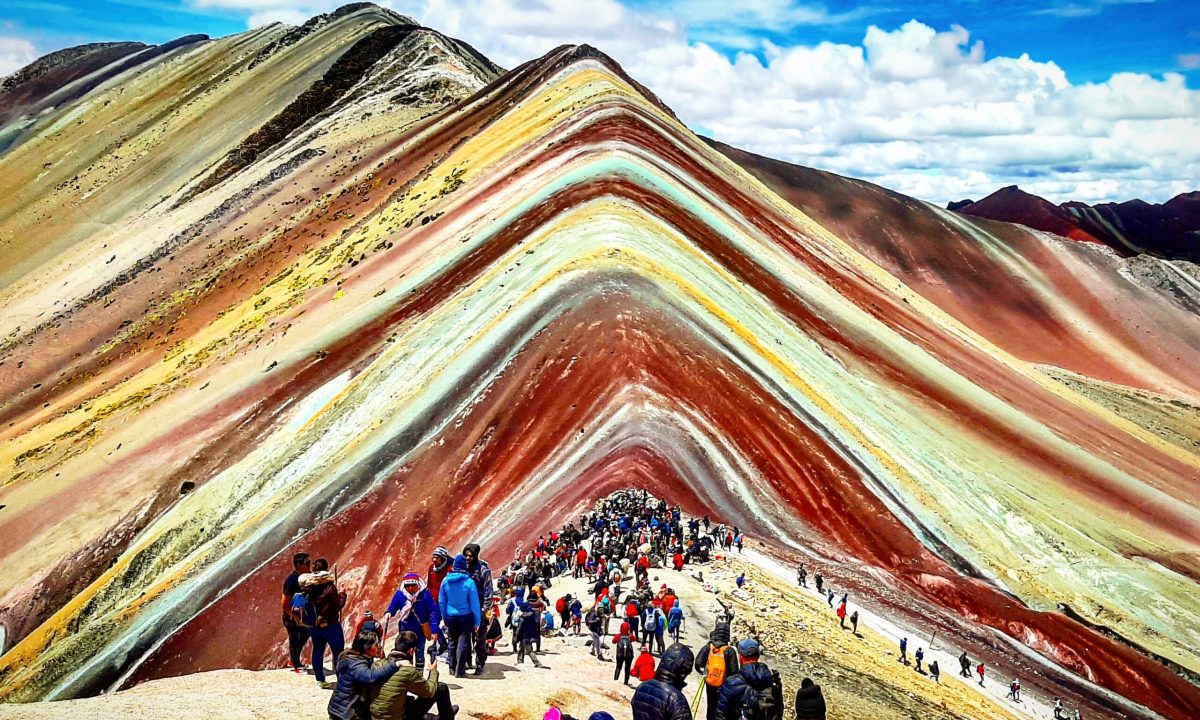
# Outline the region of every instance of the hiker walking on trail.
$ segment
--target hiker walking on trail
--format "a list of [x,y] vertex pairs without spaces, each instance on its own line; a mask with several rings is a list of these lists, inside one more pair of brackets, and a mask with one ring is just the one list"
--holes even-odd
[[976,671],[979,676],[979,684],[981,687],[984,686],[985,667],[982,662],[977,665]]
[[940,684],[940,668],[938,663],[935,659],[935,661],[931,662],[929,666],[929,673],[932,679],[936,682]]
[[693,652],[686,646],[675,642],[663,653],[653,679],[640,685],[635,692],[631,701],[632,720],[692,720],[692,714],[687,700],[682,693],[693,664]]
[[430,659],[428,679],[424,675],[422,670],[414,665],[414,656],[421,636],[411,631],[402,631],[397,635],[394,650],[388,655],[388,661],[396,663],[398,669],[382,686],[370,706],[370,720],[406,720],[410,718],[425,718],[428,711],[436,706],[438,720],[452,720],[458,711],[458,706],[452,704],[449,687],[439,680],[436,654]]
[[570,602],[571,625],[573,629],[573,634],[578,637],[581,633],[581,625],[583,612],[582,607],[582,603],[579,598],[575,598]]
[[859,615],[857,610],[852,613],[850,617],[852,628],[852,632],[856,635],[858,634],[857,627],[858,625]]
[[820,572],[816,572],[814,577],[815,587],[818,594],[823,594],[823,585],[824,579]]
[[[478,597],[478,604],[481,609],[491,606],[493,591],[492,575],[489,564],[481,558],[479,545],[474,543],[464,546],[463,555],[467,561],[468,571],[475,584]],[[485,634],[476,629],[472,634],[471,641],[473,645],[475,664],[474,674],[479,675],[483,674],[486,660],[488,655]]]
[[335,668],[337,679],[327,706],[327,712],[330,720],[372,720],[369,699],[380,686],[397,672],[398,666],[394,661],[384,660],[373,666],[370,654],[378,642],[376,633],[367,631],[355,637],[349,650],[341,653]]
[[759,643],[754,638],[746,638],[738,642],[737,649],[741,669],[727,678],[719,693],[714,717],[718,720],[781,720],[784,707],[780,675],[759,661],[761,650]]
[[795,699],[794,708],[796,720],[826,720],[826,704],[820,686],[815,684],[810,678],[806,677],[802,680]]
[[535,643],[540,637],[540,612],[534,609],[530,602],[522,602],[518,607],[517,654],[517,664],[522,664],[526,656],[530,657],[535,667],[543,667],[534,651]]
[[802,564],[798,570],[797,574],[798,584],[801,587],[807,587],[807,576],[808,574],[806,569]]
[[900,654],[898,661],[904,664],[908,665],[907,652],[907,638],[903,637],[900,642],[899,646]]
[[1054,698],[1053,715],[1053,720],[1065,720],[1063,713],[1063,707],[1061,699],[1057,697]]
[[[684,613],[680,604],[677,600],[671,607],[666,619],[667,629],[674,642],[678,643],[680,640],[680,635],[684,618]],[[662,642],[660,638],[659,642]]]
[[1020,683],[1019,679],[1015,678],[1010,683],[1010,689],[1008,695],[1009,698],[1020,703]]
[[629,622],[622,622],[620,632],[613,637],[615,666],[614,670],[614,680],[618,680],[623,668],[624,670],[624,684],[628,685],[634,657],[633,637]]
[[846,606],[846,602],[839,603],[836,613],[839,620],[841,629],[845,629],[845,622],[847,615]]
[[714,720],[719,693],[728,676],[739,671],[740,667],[736,649],[730,645],[730,629],[728,625],[720,623],[710,632],[709,641],[700,650],[695,659],[695,671],[704,674],[705,690],[707,701],[707,720]]
[[606,661],[602,653],[602,622],[597,605],[594,605],[588,612],[584,620],[591,636],[592,652],[599,660]]
[[418,638],[415,653],[415,664],[417,668],[424,668],[426,640],[432,640],[436,644],[440,621],[438,607],[424,581],[417,572],[408,572],[403,577],[400,588],[394,594],[383,617],[384,636],[391,617],[397,618],[397,631],[412,631]]
[[971,674],[970,670],[971,662],[967,655],[965,649],[959,657],[960,667],[960,676],[970,678]]
[[923,673],[922,667],[922,663],[924,656],[923,649],[919,646],[915,654],[915,662],[916,660],[915,668],[916,672]]
[[473,633],[478,632],[482,619],[480,597],[475,582],[469,574],[467,559],[461,554],[454,558],[451,571],[446,575],[439,592],[439,613],[445,620],[449,635],[449,663],[452,674],[458,678],[464,677],[472,646]]
[[303,674],[305,667],[301,661],[301,654],[309,639],[309,628],[304,626],[302,618],[295,617],[292,612],[292,606],[302,592],[299,580],[300,575],[312,572],[309,553],[299,552],[292,557],[293,572],[284,579],[281,608],[283,625],[287,634],[289,658],[294,672]]
[[308,604],[312,606],[313,624],[309,631],[312,641],[312,658],[315,678],[323,689],[330,689],[334,685],[326,681],[324,661],[326,647],[330,650],[335,670],[345,646],[345,642],[341,619],[341,613],[346,601],[346,594],[336,588],[336,575],[329,571],[328,561],[321,557],[312,564],[313,572],[299,577],[299,581]]

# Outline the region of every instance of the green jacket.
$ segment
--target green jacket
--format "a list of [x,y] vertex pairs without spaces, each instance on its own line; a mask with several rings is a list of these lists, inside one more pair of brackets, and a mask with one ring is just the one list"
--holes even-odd
[[439,685],[437,667],[430,670],[428,680],[423,677],[422,671],[407,662],[403,662],[398,669],[383,685],[371,705],[371,713],[373,720],[404,720],[408,695],[411,694],[423,698],[433,698]]

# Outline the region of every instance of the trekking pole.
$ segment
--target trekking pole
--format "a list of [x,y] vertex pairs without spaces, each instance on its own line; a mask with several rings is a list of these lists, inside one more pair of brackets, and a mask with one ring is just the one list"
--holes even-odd
[[702,682],[698,684],[696,693],[690,706],[692,716],[696,718],[700,705],[700,700],[703,693],[704,683]]

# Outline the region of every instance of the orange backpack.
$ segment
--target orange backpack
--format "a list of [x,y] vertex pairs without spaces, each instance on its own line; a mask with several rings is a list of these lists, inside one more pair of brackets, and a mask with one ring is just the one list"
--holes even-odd
[[710,644],[710,651],[706,667],[707,673],[705,680],[706,684],[713,687],[718,687],[722,686],[726,678],[727,670],[724,652],[727,646],[716,647],[715,645]]

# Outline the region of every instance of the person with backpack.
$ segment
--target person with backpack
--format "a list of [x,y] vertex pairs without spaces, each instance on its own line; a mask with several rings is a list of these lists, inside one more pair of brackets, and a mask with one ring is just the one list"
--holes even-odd
[[534,650],[535,643],[540,640],[540,613],[528,602],[522,602],[519,607],[516,619],[518,627],[517,664],[522,664],[525,657],[530,657],[535,667],[541,668],[542,666]]
[[341,613],[346,601],[346,595],[336,588],[336,575],[330,572],[327,559],[321,558],[312,563],[313,572],[299,577],[305,601],[311,607],[312,627],[308,630],[312,641],[312,655],[314,674],[319,685],[324,689],[330,689],[335,686],[326,680],[324,661],[325,649],[329,649],[332,655],[333,667],[337,667],[339,658],[345,647],[344,633],[341,622]]
[[[674,642],[679,642],[684,618],[684,613],[681,604],[677,601],[675,601],[666,617],[666,627]],[[660,636],[659,641],[661,645],[662,640]]]
[[632,667],[631,673],[643,683],[653,679],[655,671],[655,660],[647,644],[641,644],[640,652]]
[[419,670],[425,667],[425,649],[427,640],[436,644],[441,622],[438,606],[424,580],[417,572],[411,571],[403,576],[400,587],[395,592],[385,612],[383,625],[386,628],[391,617],[397,618],[397,632],[410,631],[417,635],[418,643],[415,653],[415,665]]
[[583,612],[582,609],[582,601],[578,598],[574,598],[570,604],[571,626],[573,630],[573,634],[578,637],[581,633],[581,625]]
[[466,558],[460,554],[454,558],[451,570],[446,576],[439,591],[439,614],[445,621],[449,635],[449,663],[452,674],[459,679],[464,677],[469,656],[472,651],[472,634],[478,632],[482,619],[479,591],[469,573]]
[[900,655],[898,661],[899,662],[906,665],[908,664],[907,653],[907,637],[903,637],[899,644]]
[[674,642],[662,655],[653,679],[643,683],[637,688],[631,700],[632,720],[693,720],[690,707],[682,692],[693,664],[693,653],[687,646]]
[[728,677],[720,690],[715,709],[715,720],[782,720],[784,705],[780,675],[760,662],[761,646],[754,638],[745,638],[737,643],[736,649],[741,664],[739,670]]
[[929,664],[929,673],[932,679],[936,682],[940,684],[940,668],[937,661],[935,660]]
[[818,594],[823,594],[823,585],[824,579],[819,571],[815,574],[814,578],[816,590]]
[[349,650],[341,653],[336,668],[337,680],[327,706],[327,712],[330,720],[372,720],[370,707],[371,697],[380,686],[398,671],[398,665],[393,661],[385,660],[373,665],[371,652],[378,643],[378,636],[372,632],[364,632],[355,637]]
[[311,563],[309,553],[299,552],[292,556],[293,572],[286,577],[283,583],[283,593],[281,606],[282,622],[287,634],[289,659],[294,673],[305,673],[305,667],[300,659],[304,646],[309,642],[309,627],[305,626],[298,614],[293,613],[292,608],[297,596],[302,594],[299,576],[311,572]]
[[598,605],[593,605],[586,615],[584,621],[591,635],[592,649],[592,654],[602,661],[608,661],[603,657],[602,648],[602,620],[599,612]]
[[695,670],[705,675],[705,691],[707,699],[707,720],[714,720],[720,691],[728,676],[739,671],[740,666],[736,649],[730,645],[730,629],[728,624],[718,623],[710,633],[709,642],[704,645],[696,656]]
[[967,655],[965,649],[959,657],[960,667],[960,676],[970,678],[971,676],[970,670],[971,662]]
[[922,663],[924,656],[923,648],[919,647],[918,648],[915,654],[915,662],[916,660],[915,668],[916,672],[924,674],[924,672],[922,669]]
[[798,720],[825,720],[827,711],[825,700],[820,686],[815,684],[810,678],[806,677],[802,680],[800,687],[797,692],[794,704],[794,717]]
[[451,704],[449,686],[439,681],[436,655],[430,659],[428,679],[414,663],[416,649],[421,639],[419,634],[408,630],[398,633],[393,651],[388,655],[388,661],[395,663],[398,670],[383,683],[370,706],[371,720],[406,720],[410,718],[419,718],[423,720],[430,709],[436,706],[438,720],[452,720],[458,711],[458,706]]
[[618,680],[623,667],[624,669],[624,684],[628,685],[634,657],[633,637],[629,622],[622,622],[619,633],[613,637],[615,666],[614,671],[614,680]]

